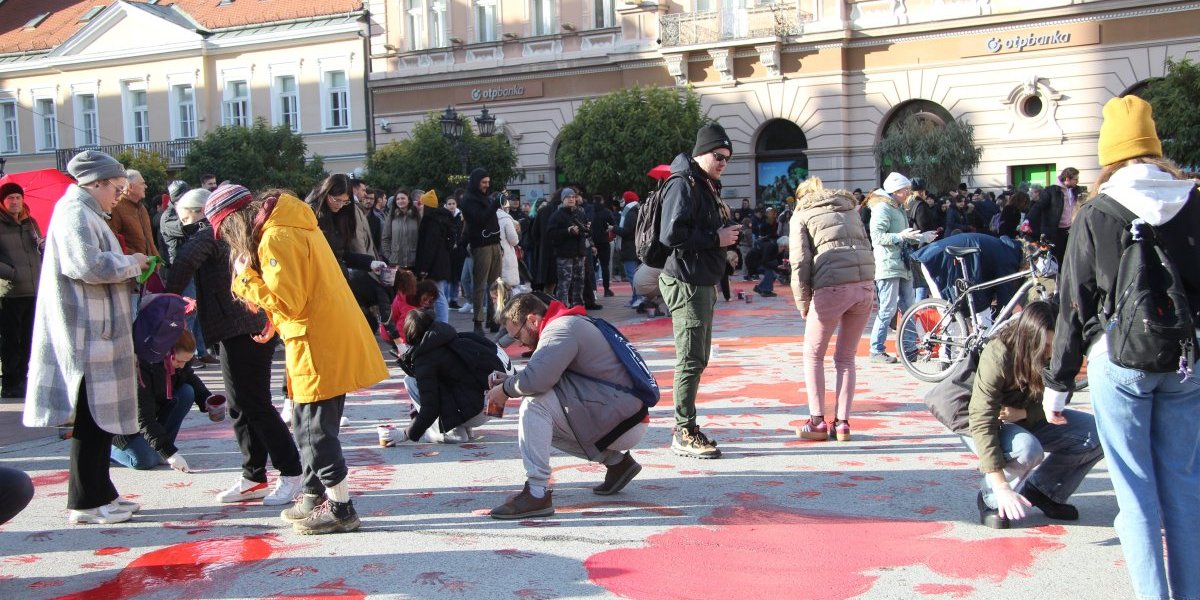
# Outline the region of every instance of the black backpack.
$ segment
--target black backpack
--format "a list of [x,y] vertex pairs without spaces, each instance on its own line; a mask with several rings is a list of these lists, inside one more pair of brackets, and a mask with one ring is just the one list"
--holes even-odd
[[1110,361],[1121,367],[1153,373],[1168,373],[1190,367],[1195,335],[1195,326],[1190,305],[1177,269],[1157,240],[1158,231],[1112,198],[1102,194],[1093,201],[1096,209],[1126,224],[1121,241],[1123,247],[1113,289],[1105,300],[1105,329]]
[[[669,177],[662,181],[654,191],[650,193],[640,207],[634,234],[634,243],[637,256],[645,264],[654,268],[663,268],[667,259],[671,253],[671,249],[660,241],[661,226],[661,214],[663,199],[663,191],[671,180],[684,177],[684,175],[672,173]],[[687,178],[690,186],[695,184],[690,174]]]

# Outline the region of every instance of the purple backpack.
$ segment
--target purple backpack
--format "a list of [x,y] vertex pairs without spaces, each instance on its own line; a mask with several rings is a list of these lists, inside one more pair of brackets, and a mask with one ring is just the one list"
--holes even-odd
[[143,295],[140,299],[138,313],[133,324],[134,350],[138,359],[153,364],[163,362],[172,351],[182,333],[186,328],[185,320],[195,307],[194,300],[176,294],[160,293]]

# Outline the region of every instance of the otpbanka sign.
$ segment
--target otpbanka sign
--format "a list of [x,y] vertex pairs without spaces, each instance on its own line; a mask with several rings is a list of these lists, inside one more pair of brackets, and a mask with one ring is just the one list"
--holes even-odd
[[972,38],[963,42],[963,56],[984,56],[1035,51],[1087,45],[1099,43],[1099,25],[1094,23],[1082,23],[1042,30],[1020,30],[979,38]]
[[475,86],[458,93],[459,97],[458,102],[464,104],[501,102],[543,97],[542,81],[522,81],[511,83],[503,83]]

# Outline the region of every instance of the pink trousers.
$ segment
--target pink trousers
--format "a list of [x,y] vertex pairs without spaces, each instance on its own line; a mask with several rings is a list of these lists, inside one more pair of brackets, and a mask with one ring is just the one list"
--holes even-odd
[[825,393],[825,354],[836,328],[838,335],[833,359],[836,375],[836,415],[838,419],[848,419],[856,381],[855,359],[858,347],[873,307],[874,289],[872,280],[817,289],[810,305],[804,339],[804,371],[810,416],[823,416]]

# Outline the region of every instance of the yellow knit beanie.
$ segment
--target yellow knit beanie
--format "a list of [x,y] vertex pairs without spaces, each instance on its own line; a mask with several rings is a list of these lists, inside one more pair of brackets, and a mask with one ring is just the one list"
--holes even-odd
[[1106,166],[1133,158],[1147,156],[1162,157],[1162,145],[1157,135],[1150,104],[1136,96],[1128,95],[1123,97],[1110,99],[1103,107],[1103,121],[1100,129],[1098,145],[1098,158],[1101,166]]
[[438,204],[438,199],[435,190],[430,190],[420,196],[419,201],[423,206],[430,208],[437,208]]

